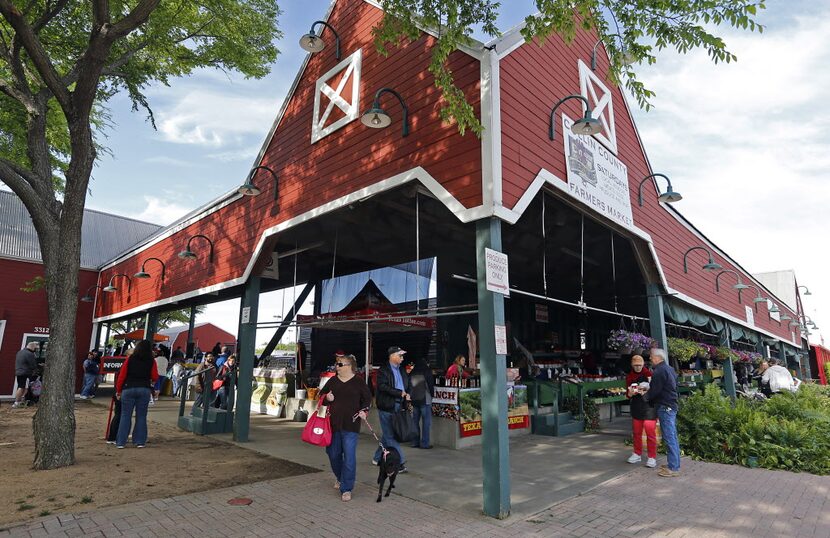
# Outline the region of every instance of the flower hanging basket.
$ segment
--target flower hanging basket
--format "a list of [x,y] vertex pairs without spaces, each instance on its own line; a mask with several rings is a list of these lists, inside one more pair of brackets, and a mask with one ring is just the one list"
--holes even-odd
[[619,349],[618,350],[620,354],[625,355],[631,354],[632,350],[631,346],[626,345],[619,347]]

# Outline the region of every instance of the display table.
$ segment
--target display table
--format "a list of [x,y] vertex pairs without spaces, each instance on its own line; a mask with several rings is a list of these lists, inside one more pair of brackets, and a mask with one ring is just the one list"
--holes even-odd
[[287,399],[294,397],[295,375],[287,373],[285,368],[254,368],[253,373],[253,388],[251,400],[251,413],[266,414],[279,417],[283,416]]

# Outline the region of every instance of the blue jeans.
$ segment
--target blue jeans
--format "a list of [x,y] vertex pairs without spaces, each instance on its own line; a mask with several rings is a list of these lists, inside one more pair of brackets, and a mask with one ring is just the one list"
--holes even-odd
[[667,465],[670,470],[675,471],[679,471],[680,467],[680,449],[677,434],[676,420],[677,414],[677,406],[670,407],[663,405],[659,405],[657,411],[663,438],[667,447]]
[[159,377],[155,385],[155,390],[160,394],[167,379],[165,375],[159,375]]
[[83,387],[81,391],[81,395],[86,396],[91,396],[94,394],[95,386],[95,382],[98,375],[95,374],[84,373]]
[[354,487],[356,474],[356,451],[359,434],[356,432],[336,431],[332,433],[332,442],[326,449],[332,470],[336,478],[340,483],[340,493],[351,491]]
[[145,445],[146,443],[148,434],[146,421],[151,391],[149,387],[133,387],[123,389],[121,396],[121,417],[116,442],[116,446],[125,446],[132,424],[132,415],[134,409],[136,414],[135,425],[132,431],[132,442],[136,445]]
[[419,433],[418,437],[414,439],[411,445],[414,448],[420,447],[425,448],[430,446],[431,416],[432,418],[431,406],[426,404],[420,405],[413,404],[413,416],[415,431]]
[[[405,456],[400,445],[397,440],[395,440],[393,432],[392,419],[394,413],[380,410],[379,409],[378,413],[382,431],[381,441],[385,447],[389,448],[390,447],[394,448],[399,452],[402,465],[405,461]],[[374,454],[373,459],[375,462],[380,461],[383,454],[379,445]],[[400,403],[395,403],[395,412],[400,411]]]

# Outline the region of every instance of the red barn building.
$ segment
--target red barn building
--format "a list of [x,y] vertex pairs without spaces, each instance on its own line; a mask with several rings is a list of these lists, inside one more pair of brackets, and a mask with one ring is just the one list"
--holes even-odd
[[[322,315],[322,285],[335,277],[425,259],[437,260],[438,305],[425,311],[419,304],[423,291],[414,286],[415,313],[438,318],[433,365],[467,348],[467,325],[477,327],[482,371],[482,399],[500,412],[484,416],[482,436],[492,450],[485,454],[485,513],[498,516],[509,509],[509,480],[505,474],[507,428],[504,365],[516,339],[541,357],[565,349],[602,354],[609,331],[624,325],[649,333],[663,346],[672,330],[694,331],[724,343],[736,341],[781,357],[795,357],[802,344],[797,314],[673,208],[662,171],[651,169],[623,92],[603,77],[609,63],[600,46],[596,72],[589,67],[598,36],[582,31],[569,46],[554,35],[543,44],[525,43],[518,28],[487,44],[477,43],[451,54],[448,65],[485,128],[480,139],[440,120],[442,100],[427,69],[435,39],[429,31],[382,56],[375,50],[371,30],[383,17],[375,1],[335,0],[324,20],[336,30],[343,56],[336,57],[333,31],[324,28],[320,36],[329,46],[307,56],[244,185],[166,229],[100,269],[100,283],[118,274],[133,275],[149,257],[165,261],[168,277],[133,281],[132,293],[102,294],[95,308],[96,323],[158,310],[175,302],[179,307],[242,296],[240,335],[241,365],[235,436],[246,438],[258,293],[298,285],[316,286],[315,312]],[[570,127],[584,116],[586,102],[601,127],[593,136],[576,135]]]
[[[31,288],[30,282],[44,274],[37,235],[26,208],[17,196],[10,192],[0,190],[0,395],[11,395],[16,385],[14,374],[15,354],[29,341],[43,342],[39,351],[40,356],[48,361],[49,320],[45,290],[27,292],[21,288]],[[131,247],[159,229],[157,225],[86,209],[82,226],[81,270],[79,277],[79,289],[83,295],[87,292],[94,296],[99,267],[109,259]],[[80,301],[76,324],[76,356],[79,366],[93,345],[92,325],[93,303]],[[80,387],[83,372],[76,366],[76,389]]]

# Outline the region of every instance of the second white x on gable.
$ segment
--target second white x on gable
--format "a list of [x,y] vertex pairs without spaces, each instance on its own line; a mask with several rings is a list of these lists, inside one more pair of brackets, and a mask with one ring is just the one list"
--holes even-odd
[[603,128],[601,132],[593,136],[615,154],[617,153],[617,144],[614,121],[612,92],[605,85],[585,63],[579,60],[580,93],[588,100],[591,105],[593,116],[601,122]]
[[[316,82],[311,137],[311,144],[316,142],[358,118],[360,114],[359,104],[362,55],[362,50],[358,49],[355,53],[346,58],[325,74]],[[334,122],[328,123],[335,106],[345,115]],[[351,100],[347,101],[343,96],[343,91],[351,81]],[[343,73],[336,88],[332,88],[328,83],[332,79]],[[323,95],[328,99],[328,104],[322,114],[320,109]]]

